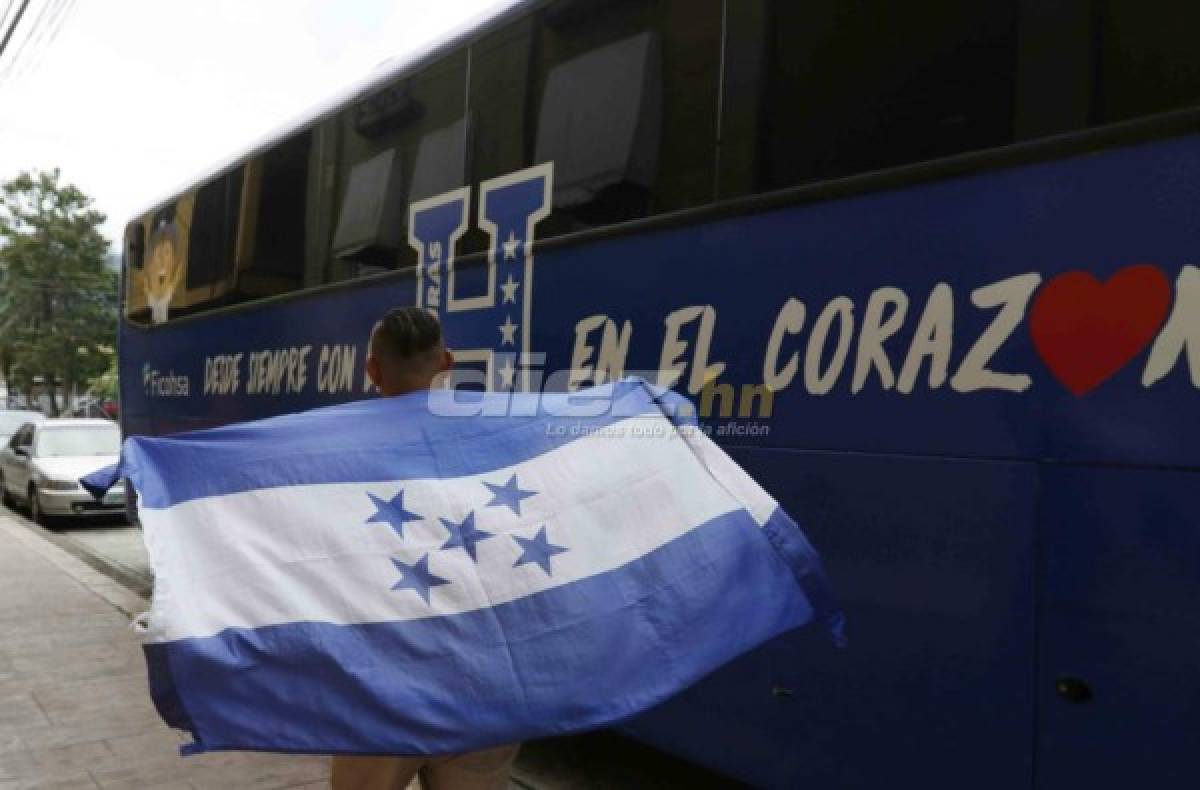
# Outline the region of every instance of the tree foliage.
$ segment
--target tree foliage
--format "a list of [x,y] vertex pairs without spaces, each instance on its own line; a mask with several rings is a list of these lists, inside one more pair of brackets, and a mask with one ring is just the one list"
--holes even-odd
[[108,369],[115,344],[117,313],[117,275],[104,264],[109,245],[98,229],[106,217],[93,208],[93,201],[75,186],[61,183],[58,169],[24,173],[0,186],[0,373],[8,383],[10,394],[15,390],[31,394],[40,389],[51,394],[51,409],[57,413],[56,383],[67,393]]

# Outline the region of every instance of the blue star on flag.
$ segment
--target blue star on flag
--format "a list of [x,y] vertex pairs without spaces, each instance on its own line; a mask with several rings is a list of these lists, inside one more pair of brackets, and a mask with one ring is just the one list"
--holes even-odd
[[529,563],[537,563],[548,576],[552,574],[550,561],[553,556],[566,552],[567,548],[549,543],[545,527],[544,525],[533,538],[524,538],[514,534],[510,536],[522,547],[522,553],[515,563],[513,567]]
[[388,523],[402,539],[404,523],[421,520],[421,516],[405,509],[403,503],[404,491],[400,490],[390,501],[385,501],[371,493],[367,494],[370,499],[377,509],[375,514],[368,518],[366,523]]
[[392,557],[392,562],[401,575],[401,579],[392,586],[392,590],[412,589],[429,605],[430,601],[430,592],[433,587],[449,584],[448,580],[439,577],[429,571],[429,555],[425,554],[412,566]]
[[494,536],[492,533],[477,529],[475,525],[475,516],[472,510],[466,517],[461,524],[442,518],[440,520],[450,533],[449,539],[441,546],[442,550],[459,547],[463,548],[473,561],[478,562],[476,544],[481,541]]
[[523,499],[536,495],[536,491],[520,489],[515,472],[506,484],[500,485],[484,482],[485,486],[492,492],[493,498],[486,506],[496,506],[501,505],[508,506],[515,514],[520,515],[520,504]]

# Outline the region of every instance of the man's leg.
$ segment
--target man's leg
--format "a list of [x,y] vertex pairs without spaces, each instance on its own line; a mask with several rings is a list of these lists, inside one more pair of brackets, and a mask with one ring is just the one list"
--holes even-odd
[[377,757],[335,756],[332,761],[331,786],[333,790],[405,790],[427,758],[419,757]]
[[425,790],[507,790],[512,765],[520,745],[512,745],[458,755],[431,759],[419,772]]

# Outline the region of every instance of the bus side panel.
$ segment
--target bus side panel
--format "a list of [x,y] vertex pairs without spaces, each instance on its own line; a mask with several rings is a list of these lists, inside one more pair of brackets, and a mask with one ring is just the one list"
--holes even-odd
[[887,787],[903,776],[905,786],[1005,788],[1028,786],[1032,775],[1033,671],[1034,642],[1032,565],[1037,466],[1028,463],[982,462],[740,448],[733,456],[795,516],[822,552],[848,618],[848,645],[839,651],[820,628],[807,628],[785,635],[626,727],[633,734],[706,765],[760,785],[780,787]]
[[[1195,511],[1200,479],[1198,472],[1049,465],[1043,473],[1041,518],[1044,546],[1044,580],[1040,593],[1039,664],[1039,777],[1043,787],[1118,787],[1195,788],[1197,750],[1200,740],[1200,619],[1195,608],[1200,596],[1200,526]],[[1070,704],[1057,693],[1056,686],[1063,678],[1085,681],[1092,697]]]
[[[647,234],[620,237],[538,253],[533,318],[536,349],[549,353],[551,370],[570,366],[574,358],[596,364],[605,333],[580,319],[596,315],[630,331],[624,370],[656,370],[674,361],[684,368],[676,389],[700,399],[701,363],[720,370],[719,381],[735,388],[771,382],[776,391],[771,412],[755,445],[960,457],[1037,459],[1174,466],[1200,465],[1200,420],[1186,419],[1199,394],[1184,353],[1166,353],[1150,368],[1152,345],[1171,310],[1200,311],[1200,281],[1196,186],[1200,181],[1200,135],[1048,162]],[[1113,356],[1110,341],[1090,323],[1102,312],[1149,333],[1127,353]],[[1108,379],[1064,382],[1081,356],[1112,362]],[[1140,286],[1102,285],[1120,273]],[[1055,334],[1060,326],[1080,322],[1087,332]]]
[[122,426],[125,434],[161,435],[288,413],[372,396],[365,373],[367,342],[374,323],[390,308],[415,302],[415,281],[400,278],[199,319],[140,329],[122,321],[120,367]]

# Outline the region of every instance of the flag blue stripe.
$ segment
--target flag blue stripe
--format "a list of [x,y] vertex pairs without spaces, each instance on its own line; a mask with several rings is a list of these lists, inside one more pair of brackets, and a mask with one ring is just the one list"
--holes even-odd
[[309,622],[254,629],[231,629],[215,636],[145,646],[157,703],[197,739],[189,751],[242,749],[319,753],[440,754],[612,724],[655,704],[765,640],[809,621],[814,613],[809,600],[828,601],[818,560],[797,526],[779,509],[762,530],[745,510],[738,510],[717,518],[621,568],[485,610],[415,621],[349,626]]
[[[84,478],[83,484],[97,496],[122,477],[131,478],[144,508],[163,508],[194,499],[280,486],[466,476],[506,468],[554,449],[628,417],[657,413],[688,423],[695,418],[674,416],[676,409],[687,402],[678,394],[658,390],[637,379],[626,379],[579,394],[459,394],[484,416],[430,417],[427,391],[399,397],[361,401],[253,422],[159,438],[134,437],[126,441],[120,464]],[[606,401],[613,405],[596,416],[556,416]]]

